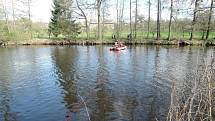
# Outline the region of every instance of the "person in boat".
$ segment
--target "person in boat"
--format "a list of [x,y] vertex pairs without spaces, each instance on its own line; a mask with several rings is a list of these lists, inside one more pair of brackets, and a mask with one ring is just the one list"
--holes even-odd
[[123,45],[120,41],[119,46],[119,47],[123,47]]
[[115,47],[118,47],[119,44],[117,39],[114,44]]
[[114,34],[112,34],[112,39],[116,41],[116,35]]
[[130,41],[131,41],[132,37],[131,33],[130,32],[127,36],[127,40]]

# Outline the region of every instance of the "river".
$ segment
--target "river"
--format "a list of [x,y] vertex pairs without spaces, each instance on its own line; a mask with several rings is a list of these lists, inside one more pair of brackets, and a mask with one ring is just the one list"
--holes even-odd
[[170,97],[172,80],[177,80],[177,84],[183,84],[183,82],[191,72],[196,71],[197,65],[201,65],[204,59],[210,59],[215,50],[215,48],[166,46],[140,46],[130,47],[126,50],[117,52],[109,51],[109,46],[20,46],[18,47],[12,47],[0,48],[0,121],[63,121],[67,120],[72,121],[88,121],[89,117],[93,121],[145,121],[164,120],[167,115],[170,102]]

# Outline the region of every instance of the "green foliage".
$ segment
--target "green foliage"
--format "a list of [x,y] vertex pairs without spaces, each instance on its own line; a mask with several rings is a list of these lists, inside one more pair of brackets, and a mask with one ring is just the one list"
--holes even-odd
[[47,37],[48,35],[48,28],[47,24],[40,22],[34,22],[36,23],[32,23],[32,28],[33,36],[34,38],[38,38]]
[[78,24],[76,24],[74,20],[70,21],[71,20],[63,20],[61,23],[61,30],[62,30],[61,34],[65,36],[67,39],[72,39],[77,37],[80,32],[76,30],[80,30],[80,26],[79,28]]
[[8,40],[7,36],[8,32],[8,30],[6,26],[6,24],[4,24],[4,21],[1,21],[0,24],[0,43],[6,43]]
[[51,12],[52,14],[51,22],[49,24],[49,32],[52,33],[56,38],[60,33],[60,28],[59,30],[60,26],[60,17],[62,13],[61,9],[62,9],[58,0],[54,0],[53,2],[54,6],[54,10]]
[[26,41],[31,39],[31,34],[29,30],[29,25],[31,24],[31,20],[30,22],[29,20],[25,18],[22,18],[20,19],[15,22],[16,23],[15,27],[9,20],[8,25],[4,20],[0,21],[0,43],[6,43],[10,42],[10,41],[14,43],[18,43],[20,41]]
[[62,0],[54,0],[54,10],[52,12],[52,16],[50,24],[49,22],[49,27],[48,31],[54,35],[56,37],[61,34],[67,38],[67,39],[76,38],[79,33],[80,28],[76,22],[75,24],[75,20],[72,20],[71,15],[71,11],[70,8],[72,7],[68,5],[71,5],[71,0],[69,3]]

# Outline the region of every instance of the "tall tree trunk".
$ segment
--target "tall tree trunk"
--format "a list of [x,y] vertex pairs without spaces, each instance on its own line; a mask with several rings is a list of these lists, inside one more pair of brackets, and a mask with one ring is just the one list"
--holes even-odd
[[88,21],[86,17],[85,19],[85,24],[86,28],[87,40],[89,40],[89,30]]
[[211,3],[209,15],[207,27],[206,38],[206,40],[208,40],[210,32],[211,21],[212,17],[213,9],[213,4],[214,0],[211,0]]
[[13,28],[15,28],[15,17],[14,4],[14,0],[12,0],[11,4],[12,2],[12,10],[13,22]]
[[157,0],[158,4],[157,2],[157,40],[160,40],[160,14],[161,16],[160,12],[161,8],[160,10],[160,4],[161,6],[160,0]]
[[28,0],[27,5],[28,3],[28,18],[30,22],[31,20],[31,7],[30,3],[31,5],[31,0]]
[[202,38],[201,36],[202,40],[204,40],[205,34],[205,30],[203,30],[202,33]]
[[132,40],[132,1],[130,0],[130,30],[129,37],[130,35],[129,40],[129,41]]
[[101,34],[102,36],[101,27],[101,14],[100,16],[101,12],[100,14],[101,10],[101,0],[97,0],[97,12],[98,26],[98,34],[97,32],[98,36],[98,40],[101,41],[102,41],[102,37]]
[[170,14],[170,18],[168,30],[168,41],[170,41],[171,37],[171,27],[172,23],[173,11],[173,0],[171,0],[171,3],[170,12],[171,10]]
[[147,34],[147,38],[149,38],[150,28],[151,14],[151,0],[149,0],[148,13],[148,23]]
[[124,23],[123,19],[124,15],[124,8],[125,0],[122,0],[122,5],[121,14],[119,20],[120,24],[119,22],[119,39],[121,34],[123,23]]
[[117,15],[116,29],[116,39],[120,38],[119,37],[119,0],[116,0],[117,4],[116,2]]
[[104,33],[105,21],[105,9],[103,5],[102,12],[102,29],[103,27],[102,32],[102,39],[104,39]]
[[28,6],[28,14],[29,24],[30,38],[31,40],[33,36],[32,33],[32,28],[31,15],[31,0],[28,0],[27,4]]
[[135,28],[134,33],[134,37],[136,40],[137,34],[137,15],[138,17],[137,13],[138,13],[137,9],[137,5],[138,1],[136,0],[135,1],[135,19],[134,30]]
[[194,33],[193,35],[194,28],[196,21],[197,16],[198,4],[199,0],[195,0],[195,5],[193,18],[191,27],[191,31],[189,40],[191,41],[193,39]]

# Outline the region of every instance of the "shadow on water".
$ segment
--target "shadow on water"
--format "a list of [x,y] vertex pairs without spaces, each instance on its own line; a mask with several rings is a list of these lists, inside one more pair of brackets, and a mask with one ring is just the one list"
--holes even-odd
[[77,79],[76,70],[76,64],[77,60],[76,59],[78,55],[78,51],[77,48],[69,47],[55,47],[52,52],[52,58],[53,62],[55,65],[56,69],[56,73],[58,76],[58,81],[60,88],[62,88],[63,89],[64,101],[65,104],[68,109],[68,112],[66,116],[65,114],[65,120],[76,120],[77,114],[80,110],[82,107],[82,103],[79,102],[78,95]]
[[16,113],[11,110],[10,103],[10,99],[12,98],[10,92],[9,88],[8,90],[9,86],[9,85],[3,82],[2,84],[1,82],[0,95],[1,95],[0,98],[0,121],[17,121],[16,114]]
[[[17,121],[16,113],[12,111],[11,107],[12,93],[10,89],[11,87],[12,81],[10,80],[12,80],[10,76],[6,76],[6,75],[10,75],[10,73],[7,73],[11,71],[10,67],[6,67],[6,65],[9,65],[7,56],[10,56],[8,55],[2,55],[0,60],[0,67],[3,67],[1,68],[0,69],[0,121]],[[8,50],[7,48],[1,49],[0,47],[0,51],[7,54]],[[4,67],[2,66],[1,65],[5,65]]]
[[[112,114],[114,111],[113,105],[113,101],[111,100],[113,95],[112,96],[111,90],[108,85],[109,81],[109,73],[107,69],[107,65],[108,61],[105,55],[103,47],[97,47],[96,50],[97,58],[97,62],[98,68],[94,71],[96,71],[96,80],[94,90],[95,98],[91,100],[91,103],[94,105],[90,105],[92,110],[92,114],[94,115],[91,115],[93,121],[100,120],[112,120],[110,119],[112,115]],[[114,116],[113,118],[115,118]]]

